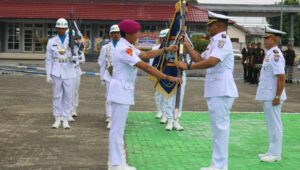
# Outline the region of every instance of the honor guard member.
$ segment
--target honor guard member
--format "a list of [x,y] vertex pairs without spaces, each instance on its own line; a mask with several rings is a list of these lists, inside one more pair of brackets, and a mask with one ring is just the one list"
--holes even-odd
[[[164,98],[162,94],[158,91],[156,89],[155,94],[155,102],[157,110],[157,112],[155,116],[158,119],[162,119],[160,118],[164,117],[164,124],[166,121],[166,117],[164,111],[163,104]],[[152,50],[156,50],[159,49],[161,44],[166,37],[169,31],[169,29],[165,29],[165,30],[160,31],[159,40],[159,44],[153,47]],[[152,66],[154,58],[151,58],[149,61],[149,65],[151,65]]]
[[110,37],[111,41],[107,44],[102,47],[98,61],[98,63],[100,66],[100,78],[102,82],[102,84],[106,86],[106,96],[105,94],[106,102],[105,101],[106,109],[106,118],[107,116],[106,122],[108,123],[107,125],[107,129],[110,129],[111,123],[111,111],[112,113],[111,103],[107,98],[108,93],[111,79],[112,77],[113,66],[112,61],[112,57],[117,44],[120,39],[120,30],[118,26],[119,25],[112,25],[110,29]]
[[55,118],[55,123],[51,126],[54,128],[58,128],[63,120],[63,128],[68,129],[70,128],[68,121],[70,115],[72,110],[72,102],[73,82],[76,76],[76,73],[73,62],[73,58],[78,58],[78,56],[72,56],[71,48],[68,46],[69,42],[69,38],[66,32],[68,28],[68,22],[63,18],[59,18],[56,23],[56,31],[58,35],[48,40],[47,49],[45,60],[46,68],[47,82],[52,84],[53,92],[53,114]]
[[296,58],[295,51],[294,52],[293,48],[292,44],[288,44],[287,46],[287,50],[285,51],[284,52],[285,59],[286,63],[286,82],[289,83],[293,83],[293,68],[295,64],[295,56]]
[[116,46],[115,55],[113,55],[112,62],[114,67],[109,89],[108,98],[112,103],[112,119],[111,128],[109,134],[109,161],[110,159],[109,168],[111,170],[135,170],[136,168],[129,166],[126,162],[126,157],[124,149],[124,133],[130,105],[134,105],[134,101],[135,81],[137,73],[137,68],[139,68],[159,79],[166,79],[172,82],[180,83],[183,81],[179,78],[168,76],[162,73],[155,68],[142,61],[142,58],[146,60],[160,55],[166,52],[177,52],[177,46],[173,46],[166,48],[144,52],[137,49],[134,45],[137,41],[139,32],[141,27],[140,24],[133,20],[124,20],[119,23],[119,27],[121,31],[121,38]]
[[238,92],[233,78],[234,62],[234,58],[232,44],[230,39],[226,33],[229,17],[211,12],[209,12],[208,31],[211,38],[210,43],[205,51],[201,55],[197,52],[193,50],[187,41],[185,41],[185,46],[187,47],[187,51],[195,63],[189,64],[182,62],[179,63],[179,67],[185,70],[206,69],[204,96],[207,102],[209,112],[211,121],[212,137],[213,148],[212,159],[210,167],[205,168],[201,168],[201,170],[228,170],[228,147],[229,141],[230,119],[230,111],[236,97],[238,97]]
[[265,116],[267,123],[268,130],[269,146],[267,152],[263,154],[259,154],[260,160],[266,162],[275,162],[281,160],[282,144],[282,134],[283,134],[281,118],[281,109],[284,102],[287,98],[285,90],[285,62],[284,57],[277,45],[280,40],[281,35],[286,33],[273,29],[266,27],[264,38],[264,45],[267,50],[260,75],[260,79],[256,95],[256,100],[263,102],[263,108]]
[[[181,85],[180,102],[179,109],[179,113],[176,119],[174,116],[175,114],[176,98],[176,94],[178,93],[175,93],[169,98],[168,99],[164,98],[163,103],[163,107],[166,114],[167,124],[165,128],[165,130],[170,131],[174,129],[178,131],[181,131],[185,129],[180,125],[179,121],[182,114],[182,110],[184,94],[185,90],[186,80],[186,73],[184,70],[182,73],[182,78],[183,82]],[[175,53],[167,53],[166,57],[167,63],[167,65],[172,66],[173,64],[176,68],[175,59]],[[170,37],[170,41],[169,44],[173,44],[176,37],[174,36],[175,37]],[[160,121],[163,122],[163,119]]]
[[[77,117],[77,108],[79,104],[79,91],[82,72],[82,71],[79,65],[85,63],[84,46],[84,44],[81,33],[78,34],[81,34],[77,37],[74,38],[78,38],[76,40],[76,45],[78,50],[74,52],[79,56],[78,58],[74,60],[74,67],[76,72],[76,76],[73,83],[74,83],[73,92],[73,107],[69,121],[72,122],[74,121],[73,117]],[[73,31],[73,35],[75,36],[75,31]]]

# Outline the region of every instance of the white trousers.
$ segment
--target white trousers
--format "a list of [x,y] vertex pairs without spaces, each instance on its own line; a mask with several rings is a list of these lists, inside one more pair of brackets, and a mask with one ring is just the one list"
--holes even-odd
[[79,103],[79,92],[81,77],[80,72],[76,71],[76,78],[74,79],[73,86],[74,84],[73,91],[73,110],[74,110],[78,107]]
[[112,114],[112,106],[111,101],[107,100],[109,89],[110,85],[110,81],[105,81],[106,88],[106,92],[105,96],[106,100],[105,102],[106,108],[106,114],[107,118],[111,118]]
[[[176,102],[176,94],[177,94],[176,92],[173,96],[168,99],[164,99],[163,104],[163,110],[165,111],[167,119],[174,119],[174,115]],[[183,104],[184,96],[185,92],[186,80],[185,72],[182,77],[183,83],[181,85],[181,92],[179,108],[179,113],[178,118],[180,118],[182,114]]]
[[264,101],[263,106],[266,122],[267,122],[268,132],[269,146],[268,153],[274,156],[281,156],[282,148],[283,129],[282,126],[281,116],[282,102],[281,104],[276,106],[272,105],[272,101]]
[[110,164],[113,166],[122,165],[126,163],[124,149],[124,136],[125,128],[129,110],[130,109],[130,105],[119,104],[114,102],[112,102],[112,109],[111,126],[109,134],[109,154]]
[[228,148],[229,142],[230,120],[230,110],[232,106],[235,99],[236,98],[228,97],[213,97],[209,98],[206,98],[207,103],[208,107],[208,111],[210,115],[211,126],[212,132],[212,145],[213,149],[211,166],[215,167],[220,169],[229,167],[228,166]]
[[53,93],[53,114],[55,117],[59,117],[62,116],[65,118],[69,117],[71,113],[73,105],[72,102],[73,83],[74,79],[62,79],[55,76],[51,76],[53,81],[52,85]]
[[162,94],[160,92],[156,91],[155,92],[155,102],[158,114],[160,114],[161,115],[164,111],[163,106],[164,98]]

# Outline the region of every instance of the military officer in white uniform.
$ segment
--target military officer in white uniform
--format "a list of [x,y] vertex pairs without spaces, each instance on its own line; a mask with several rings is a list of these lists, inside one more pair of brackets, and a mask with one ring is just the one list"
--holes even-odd
[[208,111],[210,115],[211,122],[213,149],[211,165],[205,168],[201,168],[201,170],[228,170],[228,147],[229,141],[230,119],[230,111],[236,97],[238,97],[238,92],[233,78],[234,62],[233,48],[230,39],[226,33],[229,17],[211,12],[209,12],[208,31],[211,38],[210,43],[205,51],[201,55],[192,49],[188,42],[184,41],[188,51],[193,61],[196,62],[188,65],[182,62],[178,64],[179,68],[192,70],[197,69],[206,69],[204,96],[207,102],[208,107]]
[[[155,102],[157,110],[157,112],[155,116],[157,119],[161,119],[163,116],[165,120],[164,122],[166,122],[166,118],[165,114],[163,110],[164,110],[163,105],[164,98],[162,94],[158,91],[156,89],[155,94]],[[159,40],[159,44],[153,47],[152,50],[156,50],[159,49],[160,46],[163,41],[166,37],[169,31],[169,29],[165,29],[165,30],[160,31]],[[153,63],[154,58],[151,58],[149,61],[149,65],[152,65]]]
[[108,124],[107,125],[107,129],[110,129],[111,123],[111,111],[112,113],[111,103],[107,98],[108,93],[111,79],[112,75],[112,70],[113,66],[112,61],[112,57],[114,53],[115,48],[117,44],[121,37],[120,34],[120,30],[118,26],[119,25],[112,25],[110,29],[110,34],[111,42],[107,44],[102,47],[98,61],[98,63],[100,66],[100,78],[102,82],[106,87],[106,96],[105,94],[106,100],[106,112],[107,120],[106,120]]
[[124,149],[124,134],[128,112],[129,112],[130,105],[134,105],[134,101],[135,81],[138,67],[148,73],[153,75],[159,79],[167,79],[172,82],[181,83],[181,79],[174,77],[168,76],[160,72],[155,68],[142,61],[141,59],[149,59],[158,56],[165,52],[172,52],[177,50],[177,46],[173,46],[166,48],[144,52],[139,50],[132,44],[135,44],[137,40],[139,31],[141,27],[140,24],[133,20],[124,20],[118,24],[121,31],[121,36],[123,37],[119,41],[112,59],[113,65],[114,67],[108,95],[108,100],[112,101],[112,120],[111,127],[109,135],[109,160],[110,158],[109,169],[112,170],[135,170],[136,168],[130,166],[126,163],[126,159]]
[[265,31],[264,40],[264,45],[267,51],[263,64],[260,75],[260,79],[259,84],[257,89],[256,100],[263,102],[263,108],[268,128],[269,146],[267,152],[259,155],[260,160],[264,162],[275,162],[281,160],[282,144],[283,128],[282,130],[281,113],[282,105],[287,98],[285,90],[285,60],[283,55],[281,51],[277,46],[280,40],[281,35],[286,33],[267,27]]
[[[80,67],[80,64],[84,64],[85,62],[85,56],[83,52],[84,49],[80,49],[80,50],[75,51],[76,55],[81,56],[75,60],[74,63],[74,67],[76,72],[76,76],[73,83],[73,108],[70,116],[69,121],[73,122],[74,121],[73,117],[77,117],[77,108],[79,104],[79,93],[80,83],[81,79],[82,71]],[[82,38],[80,38],[76,40],[77,47],[81,46],[84,47],[83,41]],[[75,33],[74,31],[74,35],[75,37]]]
[[45,59],[46,69],[47,82],[52,84],[53,92],[53,114],[55,118],[55,122],[52,126],[53,128],[57,128],[61,125],[61,121],[63,121],[63,128],[68,129],[70,128],[68,121],[70,115],[72,110],[72,100],[73,82],[76,76],[76,72],[73,63],[73,59],[79,56],[72,56],[71,48],[68,46],[69,42],[69,38],[66,32],[68,28],[68,22],[63,18],[59,18],[56,23],[56,31],[58,35],[48,40],[46,55]]

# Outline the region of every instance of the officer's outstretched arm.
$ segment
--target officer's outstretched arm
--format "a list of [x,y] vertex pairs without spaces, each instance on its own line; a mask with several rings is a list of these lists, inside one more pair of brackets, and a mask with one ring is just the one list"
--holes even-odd
[[175,45],[171,45],[173,46],[166,47],[161,49],[148,51],[141,51],[140,55],[138,56],[142,59],[145,60],[149,59],[154,58],[161,55],[165,52],[172,53],[177,51],[178,47]]
[[191,65],[191,69],[205,69],[213,67],[217,65],[220,61],[220,59],[215,57],[211,57],[207,59]]
[[185,44],[186,49],[187,53],[189,53],[193,62],[197,62],[195,63],[202,61],[203,60],[200,54],[201,53],[199,53],[195,50],[188,44],[188,45]]
[[139,62],[135,65],[135,66],[154,76],[158,79],[160,80],[161,79],[170,80],[168,81],[174,82],[178,84],[182,84],[182,79],[180,78],[170,76],[166,75],[158,70],[154,67],[153,67],[146,63],[142,61],[141,61]]

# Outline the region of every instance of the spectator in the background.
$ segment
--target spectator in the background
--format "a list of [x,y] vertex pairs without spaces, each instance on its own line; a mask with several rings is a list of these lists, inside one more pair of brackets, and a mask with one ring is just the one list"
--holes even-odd
[[248,82],[252,84],[254,84],[254,79],[253,75],[254,69],[254,57],[256,49],[256,45],[255,43],[251,43],[251,47],[248,52],[249,54],[249,60],[248,75]]
[[287,50],[285,52],[284,50],[284,55],[286,63],[286,69],[285,67],[286,75],[286,82],[289,83],[293,83],[293,68],[295,64],[295,50],[294,52],[292,44],[288,44],[287,46]]
[[247,46],[242,49],[242,62],[244,73],[244,82],[248,82],[248,71],[249,59],[249,55],[250,43],[247,43]]
[[265,53],[264,49],[261,48],[261,43],[257,43],[257,47],[254,52],[253,63],[254,63],[253,78],[253,82],[251,83],[258,84],[258,75],[261,69],[262,64],[264,59]]

